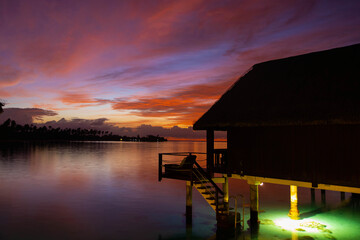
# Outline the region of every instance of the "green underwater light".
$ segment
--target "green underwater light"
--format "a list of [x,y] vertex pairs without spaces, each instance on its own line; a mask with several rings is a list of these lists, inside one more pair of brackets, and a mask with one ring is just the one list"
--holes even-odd
[[279,218],[274,221],[275,225],[280,227],[280,228],[291,231],[307,232],[316,233],[320,232],[325,233],[332,233],[329,229],[329,225],[312,219],[294,220],[287,218]]

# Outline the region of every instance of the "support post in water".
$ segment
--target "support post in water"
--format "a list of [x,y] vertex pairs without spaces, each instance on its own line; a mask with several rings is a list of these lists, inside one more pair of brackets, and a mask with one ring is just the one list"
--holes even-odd
[[190,181],[186,181],[186,223],[187,225],[191,225],[192,223],[192,182]]
[[229,191],[228,178],[225,174],[224,176],[225,182],[223,184],[224,201],[224,204],[227,209],[228,209],[229,205]]
[[300,215],[298,209],[298,201],[297,190],[297,186],[293,185],[290,185],[290,210],[288,216],[293,220],[298,220]]
[[314,206],[316,201],[315,198],[315,189],[313,188],[311,188],[311,202],[312,206]]
[[322,189],[321,192],[321,201],[322,207],[325,207],[326,205],[326,194],[325,190]]
[[259,197],[258,188],[258,184],[250,184],[250,224],[251,226],[255,226],[258,225],[258,221],[259,205]]
[[345,199],[345,192],[341,192],[340,195],[341,202],[342,201],[346,200]]

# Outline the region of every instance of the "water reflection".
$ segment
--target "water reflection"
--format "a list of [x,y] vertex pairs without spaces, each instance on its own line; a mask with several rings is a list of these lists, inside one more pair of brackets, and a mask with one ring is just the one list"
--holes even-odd
[[291,240],[298,240],[298,233],[296,231],[292,231]]
[[[10,144],[1,144],[0,151],[0,231],[3,238],[16,238],[21,239],[30,236],[40,238],[63,239],[67,238],[78,239],[109,239],[130,238],[157,239],[159,234],[173,236],[185,234],[178,229],[184,229],[184,188],[182,183],[177,181],[167,181],[163,184],[157,183],[157,152],[182,151],[204,151],[204,143],[166,143],[72,142],[70,143],[50,143],[28,144],[24,143]],[[209,227],[203,225],[201,236],[212,236],[214,220],[212,220]],[[199,220],[204,221],[201,216]],[[195,231],[193,235],[199,234]]]
[[[0,149],[0,239],[160,239],[204,239],[208,238],[253,239],[290,239],[297,235],[301,240],[310,233],[284,230],[272,222],[279,218],[286,217],[289,210],[289,187],[264,183],[260,190],[260,228],[254,232],[246,225],[243,233],[232,233],[228,235],[216,234],[215,214],[196,191],[193,192],[193,216],[192,227],[187,227],[185,219],[185,183],[180,181],[165,179],[160,183],[157,182],[158,152],[177,152],[186,151],[203,152],[206,148],[205,143],[181,142],[149,143],[99,142],[70,142],[72,143],[1,144]],[[352,200],[350,205],[337,208],[333,207],[328,211],[317,212],[311,216],[302,215],[303,218],[311,217],[320,222],[326,222],[327,227],[332,233],[318,233],[315,237],[319,239],[327,239],[325,234],[340,239],[355,239],[360,236],[359,201]],[[319,192],[312,200],[310,190],[298,188],[300,214],[313,213],[322,206]],[[246,202],[249,197],[248,186],[246,182],[230,179],[230,195],[244,194]],[[338,206],[340,199],[340,193],[327,191],[327,205]],[[217,143],[219,148],[226,148],[225,143]],[[348,202],[351,196],[347,193],[345,197]],[[244,218],[248,219],[248,209]]]

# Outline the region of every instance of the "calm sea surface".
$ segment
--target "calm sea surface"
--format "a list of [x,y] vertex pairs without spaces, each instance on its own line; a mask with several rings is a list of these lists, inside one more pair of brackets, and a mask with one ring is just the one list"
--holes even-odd
[[[158,183],[158,152],[178,152],[187,151],[204,152],[206,147],[204,142],[173,142],[151,143],[111,142],[71,142],[73,143],[19,144],[1,144],[0,149],[0,239],[215,239],[221,237],[216,231],[215,213],[195,189],[193,191],[193,228],[186,228],[185,219],[185,182],[166,179]],[[351,194],[347,193],[345,203],[340,201],[340,193],[327,191],[327,208],[320,208],[320,191],[316,191],[316,205],[311,205],[309,189],[299,188],[299,209],[304,219],[310,221],[290,231],[287,226],[281,224],[287,221],[287,214],[289,210],[289,186],[265,184],[260,187],[260,218],[262,222],[258,233],[250,234],[245,223],[245,232],[232,238],[246,239],[360,239],[360,210],[359,204],[350,200]],[[249,188],[245,181],[230,179],[230,195],[242,194],[247,204],[249,201]],[[226,143],[216,143],[216,148],[226,148]],[[248,220],[249,211],[245,208],[245,220]]]

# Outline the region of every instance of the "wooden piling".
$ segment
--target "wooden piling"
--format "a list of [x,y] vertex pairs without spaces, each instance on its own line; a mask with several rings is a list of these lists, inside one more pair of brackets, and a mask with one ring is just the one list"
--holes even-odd
[[290,218],[294,220],[298,220],[300,215],[298,209],[298,201],[297,190],[297,186],[293,185],[290,185],[290,209],[289,214],[288,214]]
[[186,223],[187,225],[191,225],[192,223],[192,182],[190,181],[186,181]]
[[224,204],[227,209],[229,206],[229,183],[228,178],[225,174],[224,176],[225,182],[223,184],[224,201]]
[[259,200],[258,185],[254,184],[250,184],[250,225],[255,226],[258,224],[258,220],[259,204]]
[[322,189],[321,192],[321,201],[322,207],[325,207],[326,205],[326,191]]
[[345,192],[340,192],[340,197],[341,201],[344,201],[345,199]]

